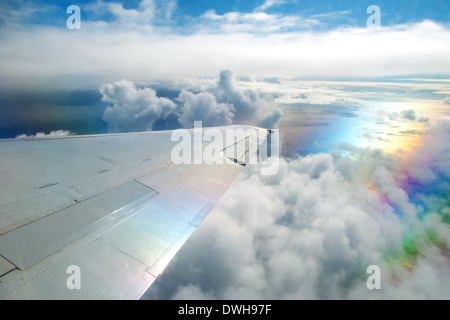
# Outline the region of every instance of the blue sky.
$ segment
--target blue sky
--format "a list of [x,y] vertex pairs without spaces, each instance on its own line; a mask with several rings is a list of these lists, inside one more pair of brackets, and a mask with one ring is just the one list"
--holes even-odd
[[[441,0],[422,1],[414,0],[380,0],[376,1],[372,0],[343,0],[339,1],[327,0],[301,0],[293,1],[287,0],[285,1],[275,1],[274,5],[267,8],[265,11],[272,13],[278,13],[284,15],[300,15],[305,17],[336,12],[341,12],[348,11],[344,18],[330,23],[330,26],[335,27],[348,24],[353,25],[365,25],[366,19],[366,10],[369,5],[377,5],[381,8],[383,20],[386,25],[400,24],[420,21],[425,19],[429,19],[441,22],[447,22],[450,5],[449,1]],[[178,2],[179,14],[185,14],[199,16],[207,10],[215,10],[217,14],[222,14],[233,11],[248,12],[252,12],[256,8],[263,5],[265,1],[245,1],[241,0],[223,1],[216,0],[190,1],[183,0]]]
[[[323,24],[319,27],[326,30],[346,26],[358,27],[365,26],[368,15],[365,10],[371,5],[377,5],[381,8],[382,24],[386,26],[422,21],[427,19],[442,23],[448,23],[448,14],[450,7],[450,2],[445,0],[396,0],[392,1],[386,0],[361,0],[357,1],[347,0],[338,1],[328,0],[270,0],[266,2],[261,0],[231,0],[227,1],[213,0],[199,0],[195,1],[183,0],[175,1],[155,1],[155,6],[166,11],[170,6],[171,14],[170,19],[164,19],[158,23],[174,25],[189,29],[193,19],[199,18],[206,12],[213,10],[218,15],[223,15],[231,12],[250,13],[257,11],[284,16],[297,16],[306,19],[311,18],[321,18]],[[25,24],[50,25],[65,27],[65,9],[73,3],[81,7],[84,21],[112,21],[116,17],[103,10],[92,10],[92,5],[101,1],[80,0],[76,1],[23,1],[9,0],[0,4],[0,8],[13,8],[23,11],[27,8],[31,7],[43,9],[22,17],[21,22]],[[102,1],[103,4],[112,3],[119,3],[126,9],[139,9],[140,0],[131,1]]]

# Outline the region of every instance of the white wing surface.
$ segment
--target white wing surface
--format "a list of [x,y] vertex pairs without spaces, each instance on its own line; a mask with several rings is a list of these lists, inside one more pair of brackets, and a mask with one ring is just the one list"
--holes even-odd
[[[266,130],[253,127],[217,127],[216,130],[226,136],[226,130],[238,128],[250,133],[245,135],[245,150],[238,150],[231,144],[212,150],[216,162],[192,161],[196,163],[174,163],[172,153],[181,140],[171,141],[173,131],[44,138],[0,140],[0,299],[138,299],[145,292],[231,184],[248,160],[249,153],[255,152],[266,137]],[[191,129],[190,151],[192,155],[208,146],[210,142],[203,142],[199,150]]]

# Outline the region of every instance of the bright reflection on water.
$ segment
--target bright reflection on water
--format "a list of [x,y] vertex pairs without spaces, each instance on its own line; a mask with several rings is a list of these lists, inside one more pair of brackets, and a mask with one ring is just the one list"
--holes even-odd
[[433,104],[388,102],[390,103],[377,103],[361,105],[302,105],[290,106],[285,109],[285,114],[280,124],[280,129],[282,136],[282,154],[287,157],[293,157],[297,154],[304,156],[310,153],[328,152],[337,148],[342,144],[346,144],[362,148],[378,148],[388,152],[408,152],[421,145],[423,135],[429,123],[449,116],[445,105]]

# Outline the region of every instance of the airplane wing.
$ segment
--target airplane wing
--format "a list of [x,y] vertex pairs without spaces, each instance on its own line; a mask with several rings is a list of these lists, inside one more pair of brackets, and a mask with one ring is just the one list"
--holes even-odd
[[[246,141],[244,150],[235,147],[238,141],[219,149],[209,147],[208,152],[212,152],[215,162],[198,161],[174,163],[172,154],[181,140],[173,141],[172,131],[61,137],[52,137],[0,140],[0,299],[138,299],[149,287],[216,203],[248,161],[250,153],[255,153],[266,137],[268,132],[258,127],[217,127],[216,132],[226,136],[228,130],[241,129],[248,133],[239,141]],[[198,143],[205,131],[195,138],[196,132],[193,128],[190,143],[185,142],[184,156],[206,150],[209,142],[203,142],[199,150]]]

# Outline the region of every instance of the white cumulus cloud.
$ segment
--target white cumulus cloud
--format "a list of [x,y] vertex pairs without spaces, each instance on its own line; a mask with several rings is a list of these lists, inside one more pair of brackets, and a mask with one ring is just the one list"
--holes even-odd
[[103,101],[110,104],[105,110],[103,117],[111,131],[144,131],[151,130],[156,122],[166,120],[169,116],[173,116],[171,125],[177,127],[182,126],[188,128],[193,127],[195,121],[202,121],[204,126],[217,126],[235,124],[255,125],[267,128],[275,128],[282,115],[282,111],[274,102],[272,97],[261,94],[257,89],[247,88],[241,88],[237,83],[233,71],[226,70],[221,72],[219,81],[197,93],[183,89],[178,96],[173,100],[163,97],[159,97],[154,89],[146,87],[140,89],[134,82],[125,79],[112,83],[105,84],[100,87]]
[[217,87],[212,90],[217,97],[217,100],[222,103],[228,103],[233,105],[235,114],[233,120],[233,124],[253,124],[267,128],[274,128],[282,116],[282,111],[271,103],[271,99],[268,99],[260,95],[256,89],[241,89],[237,84],[234,72],[230,70],[225,70],[220,72],[220,78],[218,82]]
[[66,136],[73,135],[73,133],[69,131],[65,130],[54,130],[47,134],[43,132],[38,132],[34,135],[21,134],[15,137],[19,139],[34,138],[53,137],[61,137]]
[[184,104],[182,114],[179,119],[180,123],[185,127],[192,127],[194,122],[195,121],[202,120],[204,126],[213,126],[228,125],[232,123],[234,115],[233,105],[228,103],[217,103],[216,99],[212,94],[205,92],[201,92],[197,94],[187,91],[182,91],[177,99]]
[[103,118],[108,124],[109,129],[113,131],[147,131],[152,129],[152,125],[159,119],[166,119],[169,114],[174,111],[176,107],[175,103],[166,98],[156,96],[156,90],[149,88],[137,88],[135,84],[131,81],[125,79],[112,83],[106,84],[101,86],[100,91],[102,95],[102,101],[112,104],[106,108],[104,113]]
[[[248,167],[178,254],[146,297],[187,299],[191,297],[226,299],[449,299],[450,272],[449,261],[450,230],[448,220],[450,209],[445,203],[450,175],[448,168],[450,149],[445,145],[450,135],[450,127],[447,122],[431,127],[425,146],[406,162],[396,156],[384,154],[380,151],[354,148],[351,153],[336,151],[326,154],[316,154],[289,160],[281,159],[279,175],[264,177],[259,175],[256,167]],[[368,277],[366,270],[369,265],[379,265],[381,272],[381,290],[369,290],[366,285]],[[420,172],[419,167],[432,172],[434,179],[427,172]]]

